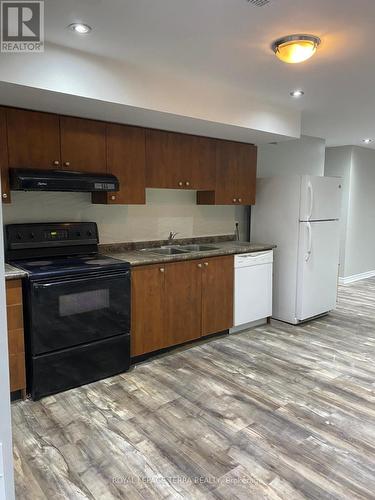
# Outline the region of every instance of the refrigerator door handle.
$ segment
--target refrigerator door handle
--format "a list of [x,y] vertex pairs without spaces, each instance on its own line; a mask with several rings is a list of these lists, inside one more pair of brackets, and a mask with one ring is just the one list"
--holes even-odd
[[310,259],[312,251],[312,230],[311,223],[309,222],[307,223],[308,235],[308,247],[307,252],[305,256],[305,260],[307,263]]
[[314,197],[313,188],[311,181],[309,181],[307,187],[310,194],[310,205],[309,214],[307,219],[310,220],[312,216],[313,212]]

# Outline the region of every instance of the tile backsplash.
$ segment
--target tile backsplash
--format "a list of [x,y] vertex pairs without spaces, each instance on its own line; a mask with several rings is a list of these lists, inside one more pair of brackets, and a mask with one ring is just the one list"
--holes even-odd
[[118,243],[130,241],[158,240],[167,238],[169,231],[178,232],[180,238],[213,235],[224,235],[233,233],[236,220],[240,221],[241,239],[245,239],[247,226],[246,215],[247,211],[245,207],[237,206],[210,206],[196,205],[196,191],[157,189],[148,189],[146,193],[147,199],[146,205],[134,205],[124,206],[118,205],[108,206],[91,204],[91,195],[86,193],[12,192],[12,204],[3,206],[3,212],[4,224],[29,222],[84,221],[93,221],[98,223],[101,243]]

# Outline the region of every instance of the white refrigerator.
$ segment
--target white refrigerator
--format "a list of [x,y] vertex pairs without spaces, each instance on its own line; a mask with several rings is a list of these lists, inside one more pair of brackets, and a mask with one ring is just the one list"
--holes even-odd
[[274,251],[273,301],[273,318],[290,323],[295,324],[329,312],[336,307],[340,242],[339,221],[341,202],[341,179],[329,177],[299,176],[281,176],[257,179],[256,204],[252,207],[251,224],[251,241],[259,243],[273,243],[278,246]]

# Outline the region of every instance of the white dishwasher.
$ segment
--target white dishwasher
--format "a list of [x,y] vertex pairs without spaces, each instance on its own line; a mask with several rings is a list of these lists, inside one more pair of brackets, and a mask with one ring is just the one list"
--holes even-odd
[[235,272],[234,303],[234,327],[236,327],[270,317],[272,314],[272,288],[273,250],[236,255],[234,260]]

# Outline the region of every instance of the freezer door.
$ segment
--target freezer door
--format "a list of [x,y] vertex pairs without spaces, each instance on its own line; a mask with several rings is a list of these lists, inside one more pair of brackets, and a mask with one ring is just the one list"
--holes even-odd
[[341,187],[342,179],[337,177],[324,177],[302,176],[301,181],[300,221],[340,219],[341,197]]
[[336,304],[338,276],[339,254],[339,221],[322,221],[318,222],[300,222],[297,287],[296,320],[301,321],[329,311],[335,308]]

